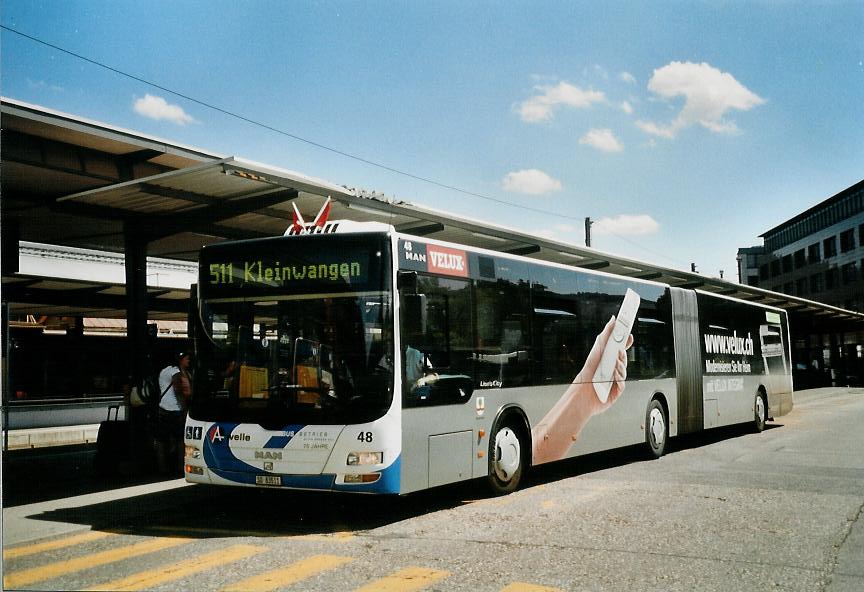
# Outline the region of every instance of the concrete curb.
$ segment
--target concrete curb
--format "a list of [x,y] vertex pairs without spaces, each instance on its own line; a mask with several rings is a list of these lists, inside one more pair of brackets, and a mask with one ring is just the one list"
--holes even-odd
[[8,431],[8,449],[11,450],[91,443],[96,443],[98,434],[99,424],[45,428],[14,430]]

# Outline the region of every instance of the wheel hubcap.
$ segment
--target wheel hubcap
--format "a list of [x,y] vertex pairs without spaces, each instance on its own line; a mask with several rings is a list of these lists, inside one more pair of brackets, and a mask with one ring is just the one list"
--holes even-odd
[[509,481],[519,468],[521,456],[521,450],[518,438],[514,432],[509,428],[504,428],[496,434],[495,443],[495,453],[494,469],[499,478],[505,481]]
[[655,447],[659,448],[663,443],[665,439],[665,423],[662,411],[654,407],[649,414],[649,424],[651,436]]

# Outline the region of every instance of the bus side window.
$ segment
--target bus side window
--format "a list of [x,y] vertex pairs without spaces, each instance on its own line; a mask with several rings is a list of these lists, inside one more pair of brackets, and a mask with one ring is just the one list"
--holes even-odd
[[[432,375],[447,376],[461,375],[472,376],[470,347],[472,338],[471,317],[471,292],[469,282],[456,279],[422,276],[418,278],[417,294],[424,297],[416,301],[414,296],[403,296],[403,312],[400,330],[403,361],[403,395],[406,406],[447,404],[464,402],[458,397],[448,397],[442,396],[446,389],[418,389],[417,379]],[[414,308],[421,299],[426,321],[422,323],[406,317],[405,312]],[[412,310],[412,314],[418,314],[416,310]]]
[[500,278],[495,281],[478,281],[476,285],[476,296],[477,341],[474,355],[476,378],[478,382],[502,388],[531,384],[531,343],[529,331],[530,320],[529,292],[527,283],[515,283]]

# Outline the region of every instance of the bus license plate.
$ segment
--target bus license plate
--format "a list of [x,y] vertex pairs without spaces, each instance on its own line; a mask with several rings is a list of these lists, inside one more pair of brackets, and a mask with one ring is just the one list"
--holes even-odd
[[269,475],[256,475],[256,485],[273,485],[277,486],[281,485],[281,479],[279,476]]

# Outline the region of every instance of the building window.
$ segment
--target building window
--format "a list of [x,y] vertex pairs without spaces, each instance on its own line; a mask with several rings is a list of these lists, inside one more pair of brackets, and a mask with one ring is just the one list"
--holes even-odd
[[792,272],[793,268],[793,263],[791,255],[786,255],[782,257],[782,267],[783,273],[788,273]]
[[805,266],[806,264],[805,252],[803,248],[794,253],[794,258],[795,268],[799,269]]
[[824,257],[826,259],[837,255],[837,246],[836,235],[828,238],[824,239],[823,243],[823,247]]
[[811,264],[821,262],[820,247],[819,243],[814,244],[809,246],[808,249],[808,260]]
[[817,293],[823,291],[824,287],[823,278],[823,273],[818,273],[810,276],[810,293]]
[[778,276],[781,274],[780,267],[780,261],[779,259],[775,259],[771,261],[771,276],[774,277]]
[[767,263],[762,265],[759,268],[759,279],[761,280],[765,280],[769,278],[769,266]]
[[793,284],[792,282],[788,282],[783,285],[783,293],[791,295],[793,294]]
[[841,269],[841,273],[842,279],[844,284],[849,284],[853,283],[857,281],[858,273],[857,266],[855,262],[844,264]]
[[845,253],[855,249],[856,245],[855,244],[854,228],[845,231],[840,234],[840,244],[841,252]]
[[796,282],[796,295],[803,296],[807,294],[807,285],[808,283],[807,278],[799,278]]
[[839,286],[839,277],[838,270],[835,266],[825,271],[825,290],[831,290]]

